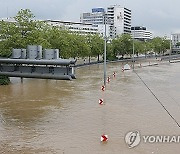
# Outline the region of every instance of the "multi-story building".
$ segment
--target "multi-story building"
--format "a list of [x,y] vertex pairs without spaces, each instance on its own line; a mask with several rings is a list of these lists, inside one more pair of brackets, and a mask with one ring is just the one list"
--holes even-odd
[[[105,19],[106,17],[107,29],[107,36],[109,36],[111,38],[115,38],[119,35],[125,33],[131,34],[131,10],[128,9],[120,6],[121,5],[113,5],[109,7],[108,7],[106,13],[104,8],[94,8],[91,13],[82,13],[80,17],[80,21],[84,23],[91,23],[97,25],[101,25],[100,27],[105,24]],[[103,35],[104,37],[104,32]]]
[[90,23],[73,22],[68,22],[70,21],[64,22],[66,21],[52,20],[46,20],[46,22],[50,25],[54,26],[58,26],[70,31],[70,32],[77,33],[83,35],[92,34],[96,34],[100,33],[97,31],[99,30],[98,26],[94,25]]
[[144,41],[152,39],[152,33],[151,32],[146,30],[146,27],[140,26],[134,26],[136,27],[131,27],[131,34],[134,39]]
[[[98,32],[103,38],[105,35],[105,21],[104,23],[105,19],[105,9],[103,8],[93,8],[91,13],[82,13],[80,16],[80,22],[84,23],[85,24],[89,23],[93,24],[93,26],[98,28]],[[106,36],[109,37],[109,25],[106,25]]]
[[128,9],[124,7],[122,7],[119,5],[113,5],[107,8],[107,17],[108,23],[110,27],[109,33],[110,31],[110,36],[111,38],[115,38],[119,35],[124,33],[131,34],[131,10]]
[[104,8],[93,8],[91,13],[82,13],[80,16],[80,22],[87,23],[91,23],[96,25],[103,24],[104,24],[104,20],[105,10]]
[[180,33],[175,33],[171,35],[171,40],[172,38],[171,42],[172,40],[172,51],[175,52],[180,52],[180,46],[179,46],[176,44],[180,42]]
[[[100,34],[102,37],[104,34],[104,27],[105,29],[104,25],[95,25],[91,23],[74,22],[67,21],[53,20],[47,20],[43,21],[45,22],[52,26],[58,26],[70,31],[70,32],[82,35],[92,34],[90,35],[96,34]],[[15,18],[2,18],[4,19],[0,19],[0,21],[9,22],[9,23],[12,22],[17,22],[13,19]]]

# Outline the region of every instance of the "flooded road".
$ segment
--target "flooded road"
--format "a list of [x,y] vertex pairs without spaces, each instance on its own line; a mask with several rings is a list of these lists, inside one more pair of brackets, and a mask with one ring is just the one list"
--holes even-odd
[[[76,154],[166,154],[170,153],[178,154],[180,150],[180,143],[144,143],[142,142],[136,147],[129,149],[127,144],[125,143],[124,138],[127,132],[138,130],[141,135],[180,135],[180,129],[176,123],[180,123],[180,96],[179,92],[180,88],[180,63],[172,64],[166,63],[154,66],[143,67],[143,68],[136,67],[136,71],[141,78],[153,92],[167,110],[171,115],[169,115],[136,74],[133,71],[121,72],[121,63],[116,63],[112,64],[108,64],[107,74],[111,77],[111,81],[107,85],[106,90],[102,93],[101,88],[103,81],[103,65],[96,65],[83,67],[76,70],[76,80],[70,81],[41,80],[29,79],[24,79],[23,85],[19,79],[13,79],[11,85],[5,86],[0,86],[0,149],[1,153],[23,153],[25,154],[38,153]],[[100,143],[100,136],[103,134],[108,134],[110,140],[106,143]],[[100,98],[105,99],[105,104],[101,106],[97,103]],[[112,77],[114,71],[118,72],[115,78]]]

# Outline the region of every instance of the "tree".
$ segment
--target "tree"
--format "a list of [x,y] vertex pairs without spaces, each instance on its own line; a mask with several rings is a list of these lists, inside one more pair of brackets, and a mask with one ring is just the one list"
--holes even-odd
[[126,54],[132,54],[132,39],[130,35],[128,34],[122,34],[122,35],[113,40],[112,39],[112,44],[113,56],[122,55],[122,57]]
[[48,29],[47,28],[46,35],[47,35],[46,38],[49,43],[50,43],[51,47],[52,48],[61,50],[60,51],[60,53],[61,57],[65,58],[69,58],[71,56],[70,53],[71,48],[70,50],[69,39],[69,35],[67,31],[59,28],[60,27],[53,27]]
[[98,57],[98,61],[99,61],[99,57],[102,53],[103,55],[104,47],[104,41],[102,37],[101,37],[97,34],[95,35],[87,35],[86,38],[88,45],[90,49],[89,58],[92,56],[96,56]]
[[1,39],[0,44],[0,56],[5,57],[9,57],[11,54],[12,45],[13,47],[15,43],[14,42],[19,39],[20,36],[19,35],[17,31],[17,27],[16,27],[15,23],[9,23],[2,21],[0,23],[0,41]]
[[138,40],[134,40],[134,49],[137,56],[140,54],[138,53],[144,53],[144,47],[145,49],[144,42]]
[[10,83],[10,79],[8,77],[4,76],[0,76],[0,85],[8,85]]
[[[47,42],[47,41],[44,36],[45,29],[43,28],[46,28],[46,24],[45,24],[42,22],[37,21],[33,20],[34,16],[31,12],[30,10],[26,9],[25,10],[21,9],[18,13],[16,17],[14,17],[14,18],[16,22],[7,22],[1,21],[0,24],[0,56],[5,57],[10,57],[11,55],[12,48],[25,48],[30,44],[36,44],[46,46],[46,47],[51,45]],[[10,81],[8,77],[2,76],[0,78],[0,84],[8,84]]]
[[0,41],[1,39],[0,46],[0,55],[2,56],[6,56],[6,57],[11,55],[11,52],[12,48],[25,48],[28,46],[26,45],[36,44],[41,45],[44,47],[49,47],[51,46],[49,42],[48,42],[46,38],[47,34],[46,31],[49,27],[44,22],[36,21],[34,20],[34,16],[29,9],[24,9],[26,10],[21,9],[14,18],[16,22],[3,22],[5,21],[0,22]]
[[156,38],[153,38],[151,42],[153,46],[154,52],[160,54],[164,54],[165,51],[170,48],[170,47],[169,43],[170,44],[169,40],[167,40],[164,38],[158,37],[154,37]]
[[170,49],[170,40],[169,40],[163,38],[162,48],[163,56],[164,54],[167,50],[168,49]]
[[145,41],[147,42],[143,42],[144,50],[145,58],[147,55],[147,53],[152,51],[153,49],[153,45],[151,41]]
[[176,45],[178,48],[180,46],[180,42],[177,42]]

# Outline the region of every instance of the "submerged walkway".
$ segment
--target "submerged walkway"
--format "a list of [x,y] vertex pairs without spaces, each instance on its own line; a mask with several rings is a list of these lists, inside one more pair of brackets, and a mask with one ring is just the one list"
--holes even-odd
[[[103,65],[96,65],[84,67],[76,70],[77,79],[71,82],[61,81],[37,80],[26,79],[22,85],[20,81],[12,79],[13,84],[0,87],[0,138],[1,136],[0,151],[6,153],[35,153],[90,154],[142,154],[168,154],[170,153],[179,154],[180,147],[178,143],[146,143],[142,142],[136,147],[129,149],[124,140],[126,133],[130,131],[139,131],[141,135],[179,135],[180,129],[177,124],[167,113],[162,106],[147,88],[142,81],[143,80],[153,92],[163,105],[179,124],[180,122],[180,97],[179,93],[180,85],[180,63],[171,63],[158,61],[158,65],[149,66],[149,62],[141,62],[142,68],[138,62],[135,66],[135,70],[142,79],[142,80],[132,71],[121,72],[122,63],[112,63],[107,65],[107,75],[111,77],[111,81],[107,86],[104,92],[100,91],[103,83]],[[103,133],[108,134],[110,140],[106,143],[100,143],[100,137]],[[99,98],[104,98],[106,105],[100,106],[98,102]],[[116,72],[116,77],[113,79],[113,72]]]

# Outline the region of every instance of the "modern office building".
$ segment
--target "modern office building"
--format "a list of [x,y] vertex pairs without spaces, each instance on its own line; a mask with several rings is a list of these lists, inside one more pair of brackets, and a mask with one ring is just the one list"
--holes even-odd
[[91,13],[82,13],[80,16],[80,22],[85,23],[91,23],[96,25],[100,24],[104,24],[104,20],[105,10],[104,8],[93,8]]
[[146,30],[146,27],[140,26],[134,26],[136,27],[131,27],[131,34],[134,39],[144,41],[152,39],[152,33],[151,32]]
[[94,8],[91,13],[82,13],[80,17],[80,21],[84,23],[91,23],[97,25],[104,25],[105,23],[105,18],[106,16],[107,30],[107,36],[108,36],[112,39],[117,37],[117,36],[121,34],[126,33],[130,34],[131,32],[131,10],[128,9],[120,6],[121,5],[113,5],[109,7],[108,7],[106,13],[104,8]]
[[[104,25],[105,17],[105,9],[103,8],[93,8],[91,12],[92,13],[82,13],[80,16],[80,22],[84,23],[85,24],[89,23],[93,24],[93,26],[98,28],[98,32],[103,38],[105,35],[105,23]],[[106,28],[106,36],[109,37],[109,26],[107,23]]]
[[107,17],[108,23],[110,27],[109,33],[110,31],[110,36],[111,38],[115,38],[119,35],[124,33],[131,34],[131,10],[128,9],[119,5],[113,5],[107,8]]

